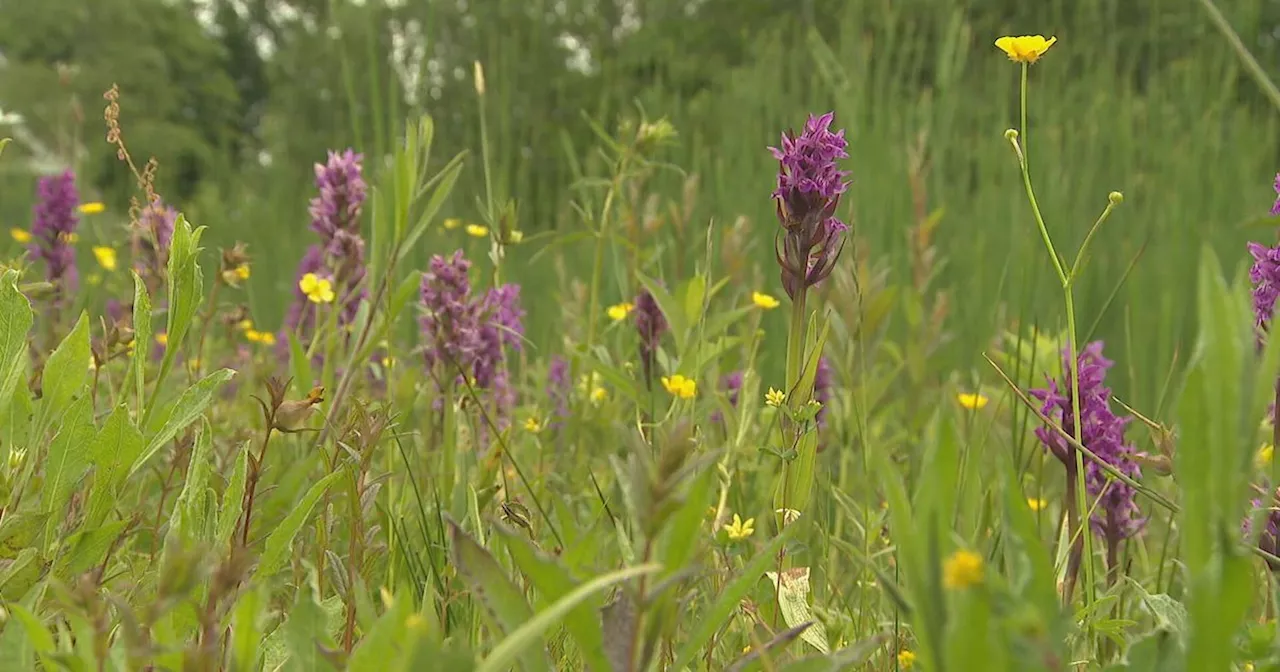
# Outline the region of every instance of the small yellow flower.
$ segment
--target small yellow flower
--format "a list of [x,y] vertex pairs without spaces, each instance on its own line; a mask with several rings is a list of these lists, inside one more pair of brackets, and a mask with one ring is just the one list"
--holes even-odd
[[1051,37],[1047,39],[1041,35],[1032,36],[1007,36],[999,38],[994,44],[1007,54],[1012,61],[1030,64],[1036,62],[1056,41],[1056,37]]
[[249,279],[251,274],[251,270],[248,264],[239,264],[233,271],[235,276],[241,281]]
[[276,337],[274,333],[270,332],[260,332],[260,343],[264,345],[271,346],[276,345]]
[[63,241],[69,244],[74,244],[79,241],[79,237],[77,233],[71,232],[69,233],[60,233],[59,238]]
[[15,242],[22,244],[27,244],[32,240],[32,236],[30,232],[20,228],[15,227],[10,229],[10,235]]
[[899,669],[904,670],[910,670],[912,667],[916,659],[916,654],[909,650],[903,650],[898,653],[897,658]]
[[961,393],[957,395],[957,402],[963,407],[970,410],[979,410],[983,408],[988,404],[989,400],[986,396],[979,393]]
[[475,237],[486,237],[489,232],[488,228],[482,225],[476,224],[470,224],[466,226],[465,230],[468,235]]
[[964,589],[983,582],[983,560],[981,556],[971,551],[965,550],[958,550],[945,560],[943,570],[944,586],[950,589]]
[[522,231],[518,230],[514,230],[509,232],[507,239],[507,244],[518,244],[522,242],[524,235]]
[[1048,504],[1047,500],[1040,498],[1027,498],[1027,503],[1030,509],[1034,512],[1038,512],[1044,510]]
[[785,403],[786,397],[785,393],[774,388],[770,387],[765,396],[766,405],[775,408],[779,407]]
[[452,230],[457,228],[461,225],[461,221],[456,218],[446,218],[443,222],[443,227],[447,230]]
[[156,343],[162,346],[167,346],[168,341],[167,332],[161,332],[154,335],[154,339]]
[[682,399],[690,399],[696,396],[696,381],[685,377],[679,374],[669,377],[662,377],[661,381],[665,389],[671,394]]
[[386,356],[381,359],[381,364],[384,369],[390,369],[394,367],[396,363],[396,360],[394,356]]
[[242,331],[248,332],[253,329],[253,324],[252,320],[246,318],[237,323],[237,327]]
[[756,306],[763,309],[768,310],[778,307],[780,304],[779,300],[770,295],[758,292],[753,292],[751,297],[754,304]]
[[100,266],[107,271],[114,271],[117,267],[117,253],[113,248],[105,246],[94,246],[92,251]]
[[735,541],[746,539],[754,533],[754,518],[750,518],[745,521],[742,520],[738,514],[734,514],[731,523],[724,525],[722,529],[724,529],[729,539]]
[[299,280],[299,287],[311,302],[316,303],[329,303],[335,300],[335,295],[332,286],[332,282],[326,278],[321,278],[313,273],[307,273]]
[[1268,443],[1260,447],[1256,455],[1256,462],[1259,467],[1265,467],[1271,464],[1273,459],[1274,447]]
[[524,428],[528,431],[534,433],[541,431],[542,425],[536,417],[531,416],[524,421]]
[[598,405],[607,399],[608,395],[607,391],[602,387],[596,387],[591,390],[589,397],[591,402]]
[[105,210],[105,205],[100,202],[87,202],[78,206],[78,211],[82,214],[88,215],[99,214]]
[[634,308],[633,304],[627,302],[623,302],[609,307],[607,310],[608,317],[614,321],[620,321],[626,318]]

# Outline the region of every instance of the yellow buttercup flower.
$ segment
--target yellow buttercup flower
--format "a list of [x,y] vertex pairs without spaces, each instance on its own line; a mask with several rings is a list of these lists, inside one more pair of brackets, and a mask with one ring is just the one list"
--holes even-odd
[[263,332],[251,328],[244,331],[245,339],[251,342],[269,346],[276,344],[276,338],[274,333],[270,332]]
[[29,231],[15,227],[10,229],[10,234],[13,240],[21,244],[29,243],[32,239],[32,235]]
[[82,214],[90,215],[102,213],[105,209],[105,205],[100,202],[87,202],[78,206],[78,211]]
[[1048,504],[1047,500],[1040,498],[1028,498],[1027,503],[1030,509],[1035,512],[1038,512],[1045,509]]
[[779,300],[770,295],[758,292],[752,292],[752,301],[756,307],[768,310],[778,307],[780,304]]
[[745,521],[742,520],[738,514],[734,514],[731,523],[724,525],[722,529],[724,529],[729,539],[735,541],[742,540],[750,537],[754,532],[754,518],[750,518]]
[[1274,450],[1274,446],[1268,443],[1261,446],[1256,455],[1256,462],[1259,467],[1264,467],[1270,465],[1273,459]]
[[912,667],[916,659],[916,654],[909,650],[903,650],[898,653],[897,658],[898,665],[901,670],[910,670]]
[[785,403],[786,396],[784,392],[771,387],[770,387],[765,396],[766,405],[772,407],[778,407]]
[[591,390],[589,398],[593,404],[600,404],[608,398],[607,390],[602,387],[596,387]]
[[524,427],[528,432],[537,433],[542,429],[542,425],[536,417],[531,416],[524,422]]
[[253,329],[253,324],[252,320],[246,318],[237,323],[237,328],[245,332],[249,331]]
[[154,335],[154,339],[156,343],[162,346],[167,346],[168,341],[167,332],[161,332]]
[[248,264],[242,264],[234,268],[234,275],[241,281],[249,279],[251,272],[250,268]]
[[979,410],[985,407],[989,401],[987,397],[979,393],[961,393],[957,395],[957,402],[963,407],[970,410]]
[[614,321],[620,321],[626,318],[634,308],[633,304],[627,302],[623,302],[609,307],[607,310],[607,315]]
[[92,251],[100,266],[108,271],[114,271],[117,267],[117,253],[113,248],[105,246],[94,246]]
[[679,374],[668,377],[662,377],[661,381],[665,389],[671,394],[682,399],[690,399],[696,396],[696,381],[685,377]]
[[999,38],[994,44],[1007,54],[1012,61],[1030,64],[1036,62],[1056,41],[1056,37],[1046,38],[1040,34],[1031,36],[1007,36]]
[[465,230],[468,235],[475,237],[483,237],[487,236],[489,232],[488,228],[482,225],[474,224],[467,225]]
[[448,230],[452,230],[458,228],[461,224],[461,220],[454,218],[446,218],[443,222],[443,227]]
[[981,556],[971,551],[965,550],[958,550],[945,560],[943,571],[944,586],[950,589],[964,589],[983,582],[983,560]]
[[332,282],[326,278],[321,278],[313,273],[307,273],[299,280],[299,287],[311,302],[316,303],[328,303],[333,302],[335,298],[335,294],[332,287]]

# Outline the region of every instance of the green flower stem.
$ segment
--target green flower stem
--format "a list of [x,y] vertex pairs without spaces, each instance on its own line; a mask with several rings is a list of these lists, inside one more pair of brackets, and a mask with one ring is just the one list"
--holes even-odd
[[[1020,79],[1020,125],[1018,137],[1010,139],[1018,156],[1025,190],[1040,234],[1053,263],[1064,297],[1068,327],[1068,352],[1070,368],[1070,383],[1073,419],[1073,436],[1078,440],[1082,440],[1079,393],[1079,368],[1076,337],[1076,324],[1072,285],[1074,279],[1065,272],[1061,258],[1057,253],[1034,194],[1030,174],[1027,147],[1028,126],[1027,121],[1027,104],[1029,64],[1023,62]],[[1081,451],[1074,451],[1075,465],[1075,505],[1078,518],[1074,526],[1082,528],[1086,524],[1088,512],[1085,477],[1084,460]],[[1092,603],[1092,591],[1094,586],[1093,563],[1089,561],[1084,563],[1087,587],[1083,592],[1085,605]],[[1092,536],[1072,528],[1070,535],[1080,534],[1080,538],[1083,542],[1083,559],[1092,559]],[[1073,577],[1068,577],[1067,585],[1073,585]],[[1077,262],[1073,267],[1073,272],[1078,268],[1079,260],[1077,256]]]

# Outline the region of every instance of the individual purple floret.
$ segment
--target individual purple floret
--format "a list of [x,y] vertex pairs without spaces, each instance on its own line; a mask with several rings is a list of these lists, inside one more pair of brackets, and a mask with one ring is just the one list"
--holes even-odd
[[1273,205],[1270,212],[1272,216],[1280,215],[1280,173],[1277,174],[1274,181],[1273,187],[1277,195],[1276,200]]
[[560,427],[570,416],[569,403],[571,390],[570,369],[568,361],[559,355],[553,355],[548,365],[546,394],[553,406],[551,427]]
[[1272,247],[1249,241],[1247,248],[1254,261],[1249,272],[1249,277],[1253,286],[1252,300],[1258,346],[1262,344],[1262,340],[1269,329],[1276,301],[1280,294],[1280,247]]
[[[1107,371],[1115,363],[1102,355],[1103,341],[1089,343],[1079,354],[1077,361],[1079,379],[1082,444],[1104,462],[1135,481],[1141,478],[1141,468],[1133,458],[1134,447],[1125,441],[1124,431],[1131,418],[1115,416],[1110,407],[1111,390],[1104,384]],[[1117,542],[1132,536],[1142,529],[1145,522],[1135,500],[1136,491],[1130,486],[1110,476],[1105,469],[1090,459],[1085,459],[1086,489],[1092,501],[1101,497],[1099,505],[1095,508],[1091,521],[1094,531],[1108,541]],[[1050,379],[1047,388],[1030,390],[1030,395],[1043,402],[1041,413],[1070,433],[1074,432],[1074,420],[1070,378],[1070,356],[1064,351],[1064,377],[1062,381]],[[1072,448],[1055,429],[1041,426],[1034,431],[1042,444],[1065,465],[1069,474],[1075,473],[1075,454]]]
[[832,371],[828,358],[824,355],[819,358],[814,380],[814,389],[813,398],[823,405],[816,415],[815,420],[818,427],[824,427],[828,410],[827,406],[831,398],[832,378]]
[[59,175],[42,177],[38,183],[36,203],[33,207],[32,242],[29,249],[31,256],[35,259],[44,261],[46,266],[46,279],[55,286],[56,301],[60,301],[77,287],[78,275],[74,249],[70,239],[78,224],[76,211],[79,201],[73,172],[69,170]]
[[803,133],[797,136],[791,131],[783,133],[780,148],[770,147],[770,151],[780,164],[776,188],[773,193],[778,218],[783,230],[775,242],[775,252],[784,288],[793,300],[802,289],[816,285],[830,274],[842,248],[842,235],[848,228],[835,214],[841,195],[846,191],[848,172],[838,169],[837,160],[848,157],[844,131],[830,132],[834,114],[830,112],[817,117],[810,115]]

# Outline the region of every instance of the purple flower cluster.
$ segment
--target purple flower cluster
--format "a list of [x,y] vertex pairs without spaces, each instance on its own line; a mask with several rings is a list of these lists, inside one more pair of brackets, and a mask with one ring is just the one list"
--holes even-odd
[[828,358],[824,355],[819,358],[817,370],[815,372],[813,398],[823,405],[815,417],[816,424],[820,429],[826,425],[827,406],[831,398],[832,378],[833,374]]
[[46,277],[56,288],[58,299],[76,288],[78,277],[74,250],[69,239],[75,231],[79,221],[76,212],[79,201],[74,175],[70,170],[59,175],[43,177],[38,182],[37,201],[33,208],[32,241],[29,251],[33,259],[44,260],[46,267]]
[[[1263,522],[1263,529],[1259,534],[1257,544],[1258,548],[1272,555],[1280,555],[1280,509],[1274,501],[1266,504],[1258,497],[1251,501],[1251,511],[1243,520],[1241,525],[1242,535],[1247,538],[1251,536],[1252,530],[1252,514],[1256,511],[1264,511]],[[1273,571],[1280,571],[1280,563],[1274,563],[1268,558],[1268,564]],[[1280,490],[1275,494],[1280,495]]]
[[[1115,363],[1102,355],[1103,341],[1089,343],[1079,354],[1077,361],[1079,380],[1082,444],[1097,456],[1118,471],[1135,480],[1142,478],[1140,466],[1132,457],[1135,453],[1133,446],[1125,441],[1124,431],[1131,418],[1115,416],[1110,407],[1111,390],[1104,384],[1107,371]],[[1086,460],[1086,488],[1091,500],[1101,498],[1091,521],[1094,531],[1107,540],[1117,542],[1132,536],[1141,530],[1145,522],[1135,500],[1136,491],[1130,486],[1113,478],[1093,460]],[[1064,351],[1064,381],[1049,379],[1047,389],[1032,389],[1030,395],[1043,402],[1041,413],[1070,433],[1075,429],[1070,378],[1070,355]],[[1040,427],[1035,430],[1036,435],[1049,451],[1066,466],[1069,475],[1075,473],[1074,450],[1058,432],[1048,427]]]
[[635,323],[639,337],[639,349],[643,372],[646,381],[652,380],[654,357],[659,347],[662,335],[668,330],[668,324],[663,313],[656,300],[648,290],[644,289],[639,293],[634,302]]
[[[312,220],[310,227],[320,238],[320,242],[308,248],[297,269],[297,280],[310,272],[333,282],[338,304],[341,308],[340,322],[345,324],[354,319],[360,301],[368,293],[363,284],[365,272],[365,242],[360,231],[360,218],[367,193],[367,187],[362,174],[362,155],[348,149],[340,153],[329,150],[326,164],[315,164],[315,183],[319,193],[310,203],[309,210]],[[295,300],[285,323],[291,329],[309,329],[314,322],[315,308],[295,284]]]
[[837,160],[847,158],[847,144],[843,130],[834,133],[829,130],[835,114],[830,112],[817,117],[810,115],[802,135],[789,131],[782,135],[781,148],[769,147],[770,151],[780,164],[774,197],[778,218],[783,230],[774,246],[784,288],[792,299],[803,289],[816,285],[830,274],[842,248],[842,235],[849,227],[834,215],[842,194],[846,191],[848,172],[838,169]]
[[[1252,299],[1258,348],[1262,346],[1264,336],[1269,329],[1276,301],[1280,296],[1280,246],[1268,246],[1249,241],[1247,248],[1254,261],[1249,272],[1250,281],[1253,285]],[[1280,215],[1280,173],[1278,173],[1273,186],[1277,194],[1277,199],[1270,210],[1271,216]]]
[[505,424],[516,401],[514,390],[510,384],[504,349],[521,350],[522,344],[524,310],[520,307],[520,286],[509,284],[491,289],[482,296],[474,296],[469,279],[470,263],[459,249],[449,259],[434,254],[421,281],[420,299],[424,312],[420,325],[424,337],[426,366],[430,369],[438,369],[441,379],[453,379],[457,385],[464,382],[459,371],[472,378],[476,387],[491,393],[500,421]]

